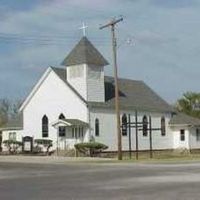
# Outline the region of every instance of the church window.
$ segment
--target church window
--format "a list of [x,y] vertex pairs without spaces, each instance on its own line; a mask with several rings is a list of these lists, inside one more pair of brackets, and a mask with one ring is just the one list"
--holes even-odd
[[75,128],[72,128],[72,138],[75,138]]
[[196,141],[200,141],[200,129],[198,127],[196,130]]
[[181,141],[185,141],[185,131],[186,130],[182,129],[180,131],[180,139]]
[[[66,128],[64,126],[60,126],[59,129],[59,137],[64,137],[66,133]],[[62,114],[60,114],[59,119],[62,119],[60,120],[65,119],[65,116]]]
[[60,114],[59,117],[59,119],[65,119],[65,116],[62,114]]
[[79,128],[78,131],[79,129],[78,136],[80,139],[81,135],[81,128],[79,126]]
[[78,133],[79,137],[79,138],[83,138],[84,134],[83,136],[83,127],[79,127],[79,135]]
[[10,132],[9,135],[9,140],[17,141],[16,140],[16,132]]
[[81,136],[83,139],[84,135],[84,130],[82,126],[81,131]]
[[99,136],[99,119],[96,118],[95,121],[95,136]]
[[49,125],[48,118],[45,114],[42,119],[42,137],[48,137],[49,130],[48,123]]
[[148,122],[146,114],[144,117],[143,115],[143,121],[142,119],[143,127],[143,136],[146,136],[144,137],[148,136]]
[[127,136],[127,115],[125,114],[123,114],[122,119],[122,136]]
[[75,137],[77,140],[77,136],[78,130],[79,129],[75,128]]
[[165,117],[162,117],[161,120],[161,135],[164,136],[166,135],[166,131],[165,122]]

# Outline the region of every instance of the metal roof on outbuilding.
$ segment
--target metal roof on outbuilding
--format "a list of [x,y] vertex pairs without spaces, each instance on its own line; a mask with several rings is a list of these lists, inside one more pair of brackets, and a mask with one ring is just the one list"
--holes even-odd
[[183,113],[177,113],[173,115],[169,123],[171,126],[176,125],[183,125],[196,126],[200,126],[200,119],[187,115]]

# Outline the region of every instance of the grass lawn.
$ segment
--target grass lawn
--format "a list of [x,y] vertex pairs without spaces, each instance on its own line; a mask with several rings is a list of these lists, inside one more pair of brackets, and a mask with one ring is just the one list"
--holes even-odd
[[160,162],[158,163],[165,162],[181,162],[200,161],[200,153],[196,153],[182,152],[184,153],[176,152],[168,152],[162,151],[164,152],[153,152],[153,156],[154,157],[150,158],[150,153],[148,152],[139,152],[138,156],[138,160],[136,160],[136,156],[135,153],[132,153],[132,158],[130,159],[129,155],[124,155],[123,158],[123,162],[139,162]]

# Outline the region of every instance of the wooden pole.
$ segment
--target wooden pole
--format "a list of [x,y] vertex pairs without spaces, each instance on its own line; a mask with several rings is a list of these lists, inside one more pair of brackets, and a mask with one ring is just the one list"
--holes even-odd
[[135,114],[135,126],[136,140],[136,160],[138,160],[138,114],[136,109]]
[[119,18],[121,19],[113,20],[105,25],[100,27],[100,29],[102,29],[111,26],[112,41],[113,57],[114,76],[115,84],[115,110],[116,114],[117,130],[117,134],[118,152],[118,160],[122,160],[122,141],[121,143],[122,138],[121,134],[120,119],[120,115],[119,98],[119,94],[118,77],[117,60],[117,43],[115,35],[115,25],[121,21],[123,20],[123,18]]
[[151,116],[149,116],[149,134],[150,148],[150,158],[153,158],[152,143],[152,125]]
[[131,143],[131,123],[130,125],[131,121],[131,118],[129,113],[128,117],[129,131],[129,156],[130,160],[132,157],[132,153],[131,150],[132,152]]
[[59,134],[59,125],[57,128],[57,144],[56,153],[58,157],[59,154],[58,150],[59,152],[58,146],[59,140],[58,142]]

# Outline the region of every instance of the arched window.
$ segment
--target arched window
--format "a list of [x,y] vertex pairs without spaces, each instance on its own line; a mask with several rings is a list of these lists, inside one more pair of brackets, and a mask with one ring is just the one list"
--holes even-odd
[[49,129],[48,125],[49,123],[48,118],[45,114],[42,119],[42,137],[48,137]]
[[166,135],[166,131],[165,122],[165,117],[162,117],[161,120],[161,135],[164,136]]
[[123,136],[127,136],[127,115],[125,114],[123,114],[122,119],[122,134]]
[[17,141],[16,140],[16,132],[9,132],[9,140]]
[[198,127],[196,130],[196,141],[200,141],[200,129]]
[[95,136],[99,136],[99,119],[96,118],[95,121]]
[[147,136],[148,134],[148,122],[146,114],[145,116],[144,114],[142,122],[143,124],[143,136]]
[[65,116],[62,114],[60,114],[59,117],[59,119],[65,119]]
[[[60,126],[59,129],[59,135],[60,137],[64,137],[66,133],[66,128],[64,126]],[[63,114],[60,114],[59,116],[59,120],[60,118],[61,120],[66,118],[65,117]]]

